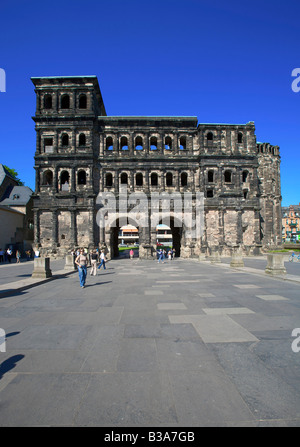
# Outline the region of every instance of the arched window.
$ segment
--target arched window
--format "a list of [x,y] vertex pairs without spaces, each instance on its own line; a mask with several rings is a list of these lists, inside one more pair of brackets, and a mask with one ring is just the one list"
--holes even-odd
[[121,140],[121,150],[128,150],[128,141],[126,137],[122,137]]
[[47,93],[44,97],[44,108],[47,109],[52,109],[52,95],[48,94]]
[[208,146],[209,144],[210,146],[213,142],[213,134],[212,132],[208,132],[206,137],[207,139]]
[[69,138],[68,134],[64,133],[66,134],[63,134],[61,138],[61,142],[62,146],[68,146],[69,144]]
[[51,170],[48,170],[43,173],[43,179],[42,183],[43,185],[52,186],[53,182],[53,174]]
[[172,186],[173,184],[173,177],[172,173],[168,172],[166,175],[166,186]]
[[208,173],[208,182],[214,182],[214,172],[213,170],[209,170]]
[[153,136],[153,137],[150,138],[150,150],[157,150],[157,138]]
[[113,149],[113,141],[112,137],[107,137],[106,140],[106,150],[112,151]]
[[186,172],[182,172],[184,173],[181,173],[181,185],[182,187],[187,186],[188,176]]
[[157,173],[151,173],[151,186],[158,186],[158,177]]
[[107,173],[105,177],[105,183],[106,187],[112,187],[113,183],[113,178],[111,173]]
[[248,171],[243,171],[242,174],[242,180],[243,182],[247,182],[248,175]]
[[79,136],[79,146],[85,146],[86,144],[86,137],[84,133],[81,133]]
[[180,142],[179,149],[182,150],[186,150],[186,138],[187,137],[184,136],[180,137]]
[[165,149],[168,150],[172,150],[172,140],[170,136],[167,136],[165,139]]
[[60,186],[62,191],[68,191],[69,189],[69,172],[67,171],[62,171],[60,177]]
[[79,109],[86,109],[87,107],[87,98],[85,94],[81,94],[79,97]]
[[128,177],[127,173],[122,173],[121,176],[120,181],[121,179],[121,184],[128,184]]
[[86,183],[86,172],[84,170],[80,170],[79,172],[78,170],[77,179],[78,185],[85,185]]
[[64,94],[63,96],[62,94],[61,101],[61,108],[64,109],[69,109],[70,107],[70,98],[68,94]]
[[232,181],[232,172],[228,170],[226,170],[224,174],[224,179],[225,183],[231,183]]
[[238,142],[240,145],[243,141],[243,135],[240,131],[238,134]]
[[137,173],[136,176],[136,186],[142,186],[143,184],[143,175],[141,173]]
[[135,150],[143,150],[143,141],[142,137],[138,136],[137,138],[136,136],[135,143]]

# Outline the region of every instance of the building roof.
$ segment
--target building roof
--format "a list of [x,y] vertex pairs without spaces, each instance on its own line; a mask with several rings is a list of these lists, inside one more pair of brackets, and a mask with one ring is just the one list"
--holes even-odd
[[14,179],[6,169],[3,164],[0,164],[0,185],[2,184],[6,176],[10,178],[11,179],[16,181],[16,179]]
[[29,187],[25,186],[14,186],[11,190],[8,197],[1,201],[0,205],[11,206],[25,206],[28,202],[33,192]]

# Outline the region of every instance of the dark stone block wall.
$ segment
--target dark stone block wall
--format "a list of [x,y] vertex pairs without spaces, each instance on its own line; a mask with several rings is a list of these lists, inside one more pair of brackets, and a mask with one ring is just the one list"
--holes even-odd
[[[197,217],[196,200],[200,193],[204,195],[203,230],[198,238],[190,238],[186,225],[179,227],[174,210],[170,211],[170,224],[177,253],[184,257],[197,257],[217,250],[222,254],[231,254],[233,247],[241,246],[245,254],[258,254],[262,250],[281,244],[281,220],[280,159],[278,147],[256,142],[254,123],[238,124],[199,124],[196,117],[117,117],[107,116],[97,78],[93,76],[77,77],[58,77],[32,78],[36,94],[36,113],[34,117],[36,132],[36,150],[35,157],[36,185],[34,199],[35,244],[41,252],[53,256],[63,256],[75,247],[105,247],[109,256],[116,254],[118,233],[121,215],[117,216],[113,227],[105,228],[99,227],[97,217],[100,211],[99,194],[113,193],[117,203],[121,187],[129,195],[140,191],[147,197],[151,218],[151,199],[154,193],[185,194],[190,193],[192,204],[192,215]],[[139,228],[140,258],[154,257],[156,246],[156,230],[150,226]]]

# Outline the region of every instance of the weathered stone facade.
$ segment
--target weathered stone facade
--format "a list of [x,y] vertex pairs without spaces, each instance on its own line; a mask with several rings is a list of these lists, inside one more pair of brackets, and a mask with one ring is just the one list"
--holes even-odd
[[[171,208],[170,224],[177,253],[184,257],[199,257],[217,250],[221,254],[230,254],[235,246],[240,246],[244,253],[257,254],[261,249],[281,244],[281,222],[280,159],[278,147],[256,142],[254,123],[240,124],[198,124],[197,117],[119,117],[107,116],[96,76],[81,77],[60,77],[32,78],[36,94],[36,152],[35,156],[36,188],[34,197],[35,243],[45,255],[64,255],[77,246],[106,246],[109,256],[116,256],[119,219],[115,220],[116,226],[107,229],[98,227],[96,216],[99,210],[99,194],[112,192],[118,200],[121,185],[129,194],[138,191],[144,192],[149,200],[153,193],[191,193],[194,217],[197,192],[204,194],[204,226],[202,236],[195,240],[188,237],[187,228],[176,225],[176,217]],[[147,258],[154,256],[156,246],[156,231],[150,225],[144,228],[139,227],[140,247],[140,257]]]

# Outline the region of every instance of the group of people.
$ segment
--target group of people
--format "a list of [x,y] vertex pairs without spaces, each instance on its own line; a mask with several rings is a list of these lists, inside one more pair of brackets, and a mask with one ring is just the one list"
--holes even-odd
[[[6,248],[8,249],[4,250],[1,248],[0,249],[0,263],[3,262],[7,262],[11,263],[13,255],[13,252],[11,248]],[[17,263],[20,263],[21,255],[21,254],[20,250],[17,249],[15,254]]]
[[170,248],[172,249],[169,249],[168,253],[163,249],[161,249],[157,251],[157,255],[158,263],[162,262],[163,264],[167,256],[169,260],[173,260],[175,258],[175,254],[176,252],[174,248]]
[[[75,253],[75,263],[78,267],[79,279],[81,288],[84,288],[85,286],[87,275],[87,269],[88,265],[92,265],[91,266],[90,276],[96,276],[97,272],[97,267],[99,270],[103,266],[104,271],[106,268],[106,259],[105,254],[103,250],[101,250],[100,255],[98,250],[94,249],[89,253],[82,248],[73,252],[73,256]],[[100,261],[98,268],[97,264]]]

